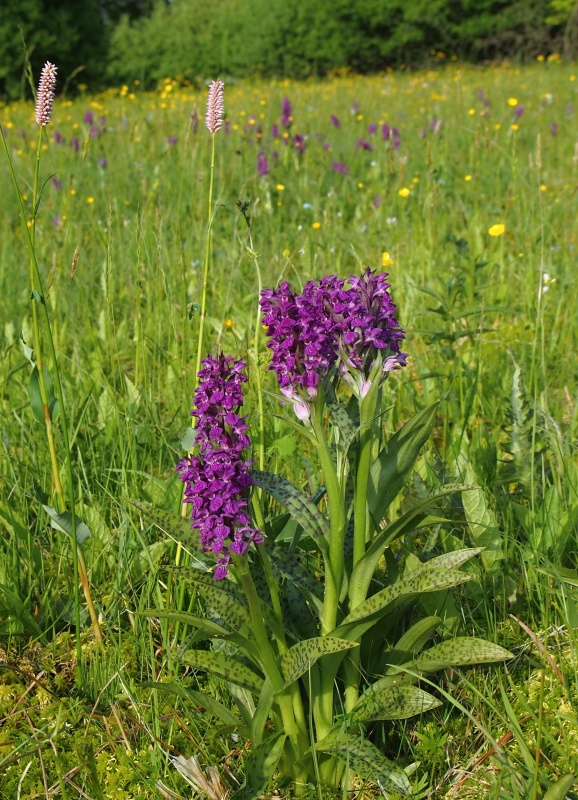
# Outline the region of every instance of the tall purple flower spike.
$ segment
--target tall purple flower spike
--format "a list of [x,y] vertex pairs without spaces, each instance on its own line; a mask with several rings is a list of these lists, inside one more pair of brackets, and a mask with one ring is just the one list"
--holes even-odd
[[180,479],[185,483],[184,502],[191,504],[191,528],[199,530],[203,551],[216,554],[215,580],[225,579],[232,552],[242,556],[251,542],[262,544],[263,537],[259,530],[253,528],[247,510],[247,490],[252,482],[249,470],[252,462],[244,460],[243,451],[250,446],[245,419],[237,414],[243,403],[241,385],[248,379],[242,374],[246,364],[221,354],[218,358],[208,357],[202,361],[202,368],[199,373],[199,385],[194,396],[195,408],[191,413],[196,419],[195,455],[190,454],[177,465]]

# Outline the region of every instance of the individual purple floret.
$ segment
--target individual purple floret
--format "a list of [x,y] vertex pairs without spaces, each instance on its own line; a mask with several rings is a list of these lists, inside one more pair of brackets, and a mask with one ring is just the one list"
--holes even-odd
[[259,544],[264,540],[260,531],[252,527],[247,510],[247,490],[252,482],[250,471],[251,462],[244,459],[243,451],[250,446],[245,417],[240,417],[238,412],[243,403],[242,385],[247,379],[243,373],[246,364],[222,354],[218,358],[208,357],[202,361],[203,366],[199,373],[199,384],[194,396],[195,408],[191,413],[196,419],[195,455],[190,454],[177,465],[180,479],[185,485],[184,502],[191,504],[191,527],[199,531],[203,550],[217,555],[214,576],[217,580],[225,578],[232,553],[243,555],[251,542]]
[[405,336],[396,319],[396,308],[388,292],[387,273],[377,275],[368,268],[362,276],[350,276],[347,287],[345,280],[332,276],[323,277],[320,282],[308,281],[301,295],[294,294],[286,281],[277,288],[262,290],[260,303],[272,353],[270,368],[275,372],[281,392],[295,403],[295,410],[301,420],[307,417],[302,403],[317,396],[320,381],[336,366],[338,374],[362,396],[368,389],[368,377],[375,365],[378,350],[382,355],[382,374],[405,365],[408,356],[400,351],[400,343]]

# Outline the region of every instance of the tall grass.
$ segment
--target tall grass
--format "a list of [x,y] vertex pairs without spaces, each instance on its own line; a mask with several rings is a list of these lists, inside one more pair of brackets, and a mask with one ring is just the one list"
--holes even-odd
[[[379,266],[385,250],[395,259],[389,270],[411,357],[405,376],[391,381],[387,428],[393,430],[416,410],[442,397],[434,443],[421,456],[411,492],[419,492],[438,477],[476,482],[497,566],[480,570],[478,588],[442,599],[446,627],[478,632],[519,654],[509,676],[478,671],[448,675],[445,689],[470,715],[447,702],[441,711],[400,728],[383,746],[422,761],[424,796],[540,797],[555,777],[578,770],[575,636],[578,614],[576,561],[578,506],[575,452],[578,324],[575,303],[577,149],[575,123],[578,68],[542,62],[527,68],[450,69],[316,82],[227,85],[227,121],[215,165],[211,279],[207,287],[206,343],[257,363],[264,390],[274,388],[263,355],[255,357],[256,254],[264,286],[285,277],[296,287],[324,274],[357,272],[361,265]],[[24,236],[15,200],[7,190],[0,195],[0,318],[2,322],[2,458],[0,462],[0,625],[6,666],[0,680],[0,716],[8,733],[0,743],[0,797],[27,797],[58,784],[63,796],[125,797],[186,796],[187,789],[166,756],[198,753],[234,782],[243,774],[244,742],[234,742],[200,711],[204,677],[187,675],[179,698],[150,687],[178,675],[175,654],[187,634],[136,613],[176,601],[158,566],[175,557],[177,544],[161,533],[128,499],[176,511],[181,492],[173,474],[194,388],[206,233],[211,138],[190,113],[204,107],[204,97],[167,79],[155,94],[140,93],[138,85],[55,105],[52,140],[42,143],[40,181],[47,179],[36,221],[35,246],[67,399],[76,511],[92,530],[84,548],[94,603],[102,621],[105,651],[97,654],[85,611],[82,644],[87,669],[82,692],[73,691],[74,654],[70,548],[65,537],[50,525],[36,499],[36,487],[51,487],[51,466],[46,440],[28,405],[29,364],[22,347],[32,341]],[[269,468],[301,476],[308,454],[265,393],[246,402],[262,421],[265,460]],[[0,119],[28,214],[34,186],[33,105],[13,104],[0,108]],[[475,540],[482,532],[473,518],[448,504],[447,519],[422,546]],[[236,201],[250,200],[251,252]],[[291,127],[281,127],[281,100],[293,103]],[[199,599],[186,593],[177,603],[194,610]],[[258,175],[258,153],[268,160],[269,174]],[[223,703],[232,703],[225,684],[216,687]],[[506,226],[501,237],[487,233],[497,223]],[[384,140],[383,123],[400,132]],[[297,134],[305,137],[305,150],[294,147]]]

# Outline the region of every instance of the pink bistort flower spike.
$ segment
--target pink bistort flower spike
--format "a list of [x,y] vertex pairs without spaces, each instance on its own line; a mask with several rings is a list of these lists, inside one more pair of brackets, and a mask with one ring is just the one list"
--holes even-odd
[[35,120],[39,126],[44,127],[49,123],[51,119],[56,83],[57,67],[52,63],[47,61],[42,70],[38,88],[37,98],[35,112]]
[[224,104],[224,84],[221,80],[211,81],[209,89],[205,122],[207,127],[211,134],[215,134],[223,126]]

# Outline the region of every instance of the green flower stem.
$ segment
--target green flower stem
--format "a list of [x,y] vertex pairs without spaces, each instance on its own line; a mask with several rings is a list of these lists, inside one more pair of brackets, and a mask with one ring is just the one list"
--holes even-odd
[[195,375],[195,390],[198,385],[198,374],[200,370],[202,357],[204,329],[206,314],[206,303],[209,269],[211,252],[212,228],[214,216],[213,205],[213,195],[216,147],[215,146],[215,134],[212,134],[211,139],[212,144],[211,157],[209,190],[208,211],[209,216],[206,236],[201,305],[199,335]]
[[73,568],[77,663],[77,681],[81,676],[82,653],[80,639],[80,618],[79,579],[83,588],[96,639],[99,643],[103,641],[99,623],[91,596],[85,564],[76,537],[76,523],[74,485],[67,420],[63,390],[47,307],[43,293],[42,281],[37,261],[34,241],[37,208],[39,203],[38,181],[42,138],[42,127],[39,132],[34,174],[32,209],[32,218],[29,226],[12,162],[1,126],[0,135],[13,186],[19,205],[22,222],[29,253],[30,280],[32,296],[31,304],[32,308],[34,338],[40,389],[53,474],[54,486],[61,512],[66,507],[57,459],[52,421],[48,405],[44,375],[38,315],[38,304],[42,308],[47,335],[49,353],[51,358],[57,397],[60,405],[61,427],[64,442],[65,462],[68,480],[69,501],[71,518],[71,544],[73,563]]
[[261,605],[249,568],[247,558],[232,554],[232,559],[236,575],[242,586],[248,602],[251,620],[250,625],[256,643],[259,656],[264,672],[271,681],[274,689],[277,694],[277,702],[280,710],[284,731],[290,739],[296,760],[301,754],[309,746],[305,728],[300,731],[295,718],[291,693],[288,689],[283,690],[284,682],[265,627]]
[[329,503],[330,527],[329,556],[330,574],[325,576],[325,593],[324,598],[321,631],[322,635],[326,635],[336,627],[339,600],[344,572],[344,556],[345,514],[342,488],[339,482],[335,464],[332,456],[323,426],[323,413],[325,406],[325,393],[322,387],[319,387],[317,399],[311,418],[312,427],[318,446],[318,450]]

